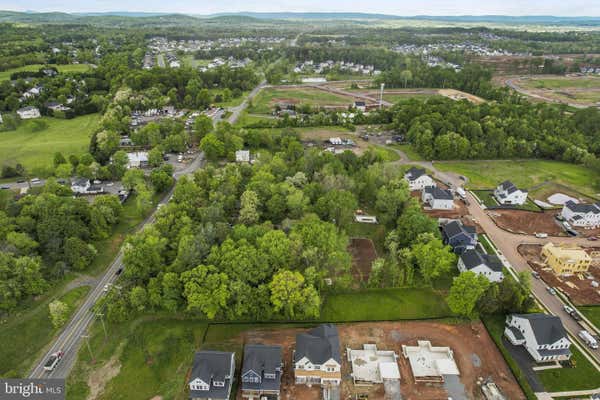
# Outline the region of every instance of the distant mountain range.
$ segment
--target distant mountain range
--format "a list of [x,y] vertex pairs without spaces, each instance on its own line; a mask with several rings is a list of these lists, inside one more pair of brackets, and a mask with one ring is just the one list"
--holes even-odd
[[520,25],[549,25],[580,26],[600,26],[600,17],[568,17],[546,16],[513,16],[493,15],[433,16],[428,15],[408,16],[402,16],[383,14],[356,13],[316,12],[275,12],[271,13],[253,12],[220,13],[208,15],[196,15],[150,12],[130,12],[126,11],[75,13],[53,12],[36,12],[30,11],[26,12],[0,11],[0,22],[58,23],[65,22],[93,22],[106,18],[110,19],[147,18],[148,20],[163,19],[175,20],[179,19],[218,19],[263,20],[297,20],[301,19],[310,20],[420,20],[459,23],[490,23]]

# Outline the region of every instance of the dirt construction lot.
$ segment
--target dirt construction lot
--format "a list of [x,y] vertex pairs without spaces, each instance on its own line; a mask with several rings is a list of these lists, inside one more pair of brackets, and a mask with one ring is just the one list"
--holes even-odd
[[[491,377],[510,400],[525,399],[519,386],[505,363],[503,358],[481,323],[455,325],[428,321],[405,321],[396,322],[345,324],[338,325],[342,351],[342,386],[341,399],[354,399],[356,394],[368,395],[367,399],[384,399],[383,389],[381,385],[355,387],[350,376],[351,369],[346,356],[346,348],[362,348],[363,343],[376,343],[381,350],[393,350],[398,354],[401,377],[401,390],[403,399],[414,400],[439,400],[448,398],[448,393],[442,384],[434,384],[414,383],[408,361],[402,356],[401,345],[416,345],[417,340],[424,339],[430,340],[434,346],[450,346],[454,352],[454,357],[460,371],[460,382],[464,387],[464,399],[478,399],[482,397],[476,382],[479,377]],[[285,328],[279,329],[268,328],[245,331],[235,340],[241,343],[251,343],[278,344],[283,345],[285,369],[282,382],[281,398],[285,400],[317,400],[321,398],[320,389],[316,387],[310,388],[294,384],[291,362],[296,333],[305,331],[305,328]],[[237,398],[242,399],[239,392]]]
[[[542,249],[541,245],[520,245],[518,249],[519,253],[526,259],[528,263],[534,270],[540,274],[540,278],[549,286],[559,289],[568,296],[571,301],[576,305],[596,305],[600,304],[600,289],[591,286],[592,280],[600,281],[600,267],[596,266],[592,266],[587,274],[581,274],[570,276],[558,276],[554,274],[552,270],[545,265],[540,255]],[[588,279],[586,275],[593,276],[595,279]]]
[[522,234],[546,233],[551,236],[566,236],[564,230],[557,222],[554,217],[557,212],[556,210],[543,212],[536,212],[521,210],[504,210],[496,209],[486,212],[499,227],[510,232]]
[[348,247],[348,250],[352,256],[353,261],[352,268],[352,273],[356,281],[367,282],[371,271],[372,263],[377,257],[377,253],[374,244],[370,239],[364,238],[352,238]]

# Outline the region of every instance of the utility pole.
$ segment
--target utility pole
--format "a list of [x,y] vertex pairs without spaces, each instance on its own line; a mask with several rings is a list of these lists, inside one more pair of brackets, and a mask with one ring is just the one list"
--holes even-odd
[[93,362],[94,358],[93,355],[89,341],[89,335],[81,335],[81,338],[85,339],[87,345],[88,351],[89,351],[92,362]]
[[380,89],[379,109],[381,110],[383,105],[383,95],[384,91],[385,83],[382,83]]
[[103,313],[99,313],[97,314],[96,314],[100,319],[103,329],[105,335],[105,339],[107,339],[107,331],[103,318],[104,314]]

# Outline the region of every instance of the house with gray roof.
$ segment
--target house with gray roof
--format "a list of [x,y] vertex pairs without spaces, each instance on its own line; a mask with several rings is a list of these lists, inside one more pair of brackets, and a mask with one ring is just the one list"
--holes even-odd
[[189,380],[189,400],[226,400],[230,397],[235,368],[235,353],[230,352],[210,351],[200,351],[195,354],[192,369]]
[[520,205],[524,204],[527,200],[528,192],[517,188],[511,181],[508,180],[501,183],[494,191],[494,197],[500,204],[505,205]]
[[486,254],[479,251],[479,250],[474,249],[472,250],[467,250],[460,255],[457,266],[460,272],[470,271],[485,277],[491,282],[499,282],[504,279],[503,270],[503,265],[500,259],[495,255]]
[[591,229],[600,227],[600,202],[593,204],[577,203],[572,200],[570,200],[565,203],[561,212],[562,217],[573,226]]
[[325,386],[338,386],[341,381],[341,357],[339,337],[337,327],[332,324],[324,324],[296,336],[296,347],[293,354],[294,372],[296,383],[310,386],[314,384]]
[[281,377],[283,370],[282,351],[282,347],[277,345],[247,344],[244,348],[244,357],[241,375],[242,387],[242,398],[252,400],[280,400],[280,391]]
[[478,242],[478,238],[475,227],[462,224],[459,220],[453,220],[441,226],[442,237],[444,244],[450,245],[455,253],[460,254],[467,250],[471,250],[476,248]]
[[420,169],[415,167],[411,167],[404,175],[404,179],[408,182],[409,190],[413,191],[418,190],[422,190],[428,186],[436,186],[435,182],[431,176],[427,175],[425,169]]
[[440,188],[436,186],[428,186],[423,189],[421,199],[422,197],[422,202],[433,210],[450,210],[454,209],[454,197],[453,193],[449,190]]
[[571,343],[559,317],[540,313],[535,313],[531,314],[513,314],[506,317],[504,336],[514,345],[523,345],[536,362],[545,362],[562,361],[570,359],[571,355],[570,348]]

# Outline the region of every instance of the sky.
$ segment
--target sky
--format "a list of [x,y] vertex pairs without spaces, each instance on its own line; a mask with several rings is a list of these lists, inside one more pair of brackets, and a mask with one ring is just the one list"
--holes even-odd
[[419,15],[543,15],[566,16],[600,16],[600,0],[371,0],[367,1],[349,0],[189,0],[98,0],[94,1],[84,0],[0,0],[0,10],[31,11],[94,12],[119,11],[133,11],[202,14],[245,11],[268,12],[356,12],[381,13],[406,16]]

